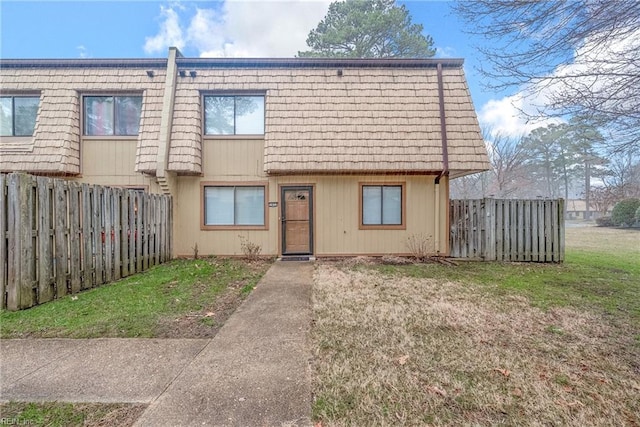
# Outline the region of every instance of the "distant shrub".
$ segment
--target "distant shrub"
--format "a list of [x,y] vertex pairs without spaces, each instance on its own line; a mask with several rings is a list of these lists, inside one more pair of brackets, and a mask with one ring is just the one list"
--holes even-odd
[[610,216],[604,216],[602,217],[596,218],[595,222],[597,226],[602,227],[610,227],[614,226],[613,222]]
[[635,221],[636,212],[640,206],[640,199],[634,198],[629,198],[631,199],[626,199],[619,202],[613,208],[611,217],[614,225],[619,226],[625,226],[629,227],[633,225]]
[[635,218],[637,223],[640,223],[640,207],[638,207],[637,211],[636,209]]

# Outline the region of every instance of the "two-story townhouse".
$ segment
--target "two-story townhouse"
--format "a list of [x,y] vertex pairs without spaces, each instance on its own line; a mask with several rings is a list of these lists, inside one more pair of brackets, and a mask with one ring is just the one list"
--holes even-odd
[[103,185],[130,187],[173,196],[174,256],[189,256],[197,245],[200,254],[240,255],[242,238],[261,246],[263,255],[311,255],[318,256],[407,254],[407,238],[415,234],[427,237],[433,254],[448,254],[448,191],[450,179],[490,168],[460,59],[223,59],[185,58],[173,47],[165,59],[0,60],[0,172],[25,171]]

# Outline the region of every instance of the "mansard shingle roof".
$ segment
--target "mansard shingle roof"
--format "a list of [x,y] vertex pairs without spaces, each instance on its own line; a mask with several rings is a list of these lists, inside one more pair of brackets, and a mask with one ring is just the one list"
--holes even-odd
[[[430,59],[398,60],[280,59],[221,59],[177,58],[177,69],[196,70],[196,77],[177,77],[169,147],[168,170],[196,175],[202,171],[202,93],[266,93],[264,171],[271,174],[302,173],[398,172],[427,173],[442,171],[447,165],[453,176],[489,169],[489,163],[460,60]],[[0,153],[0,169],[9,170],[17,164],[30,165],[34,171],[68,173],[79,173],[80,127],[80,94],[89,91],[144,91],[144,98],[135,169],[153,174],[157,168],[159,128],[163,111],[163,96],[166,86],[166,60],[5,60],[0,62],[0,85],[3,91],[39,90],[42,98],[35,134],[30,147]],[[443,125],[446,130],[447,157],[443,152]],[[152,79],[145,72],[149,69],[155,70]],[[441,97],[444,120],[441,116]]]

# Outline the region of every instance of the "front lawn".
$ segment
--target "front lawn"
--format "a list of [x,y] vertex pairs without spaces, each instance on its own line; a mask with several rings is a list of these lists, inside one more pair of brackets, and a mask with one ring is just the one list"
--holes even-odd
[[238,260],[209,258],[196,260],[176,260],[155,267],[144,273],[134,275],[114,283],[73,295],[26,310],[14,312],[2,311],[0,315],[0,337],[5,338],[51,337],[66,338],[145,337],[181,337],[196,338],[213,336],[218,329],[260,279],[270,264],[263,261],[249,263]]
[[390,266],[376,264],[326,263],[318,265],[314,282],[313,373],[313,418],[322,425],[640,425],[640,235],[611,230],[585,228],[567,230],[567,251],[565,264],[460,263],[459,267],[435,264]]

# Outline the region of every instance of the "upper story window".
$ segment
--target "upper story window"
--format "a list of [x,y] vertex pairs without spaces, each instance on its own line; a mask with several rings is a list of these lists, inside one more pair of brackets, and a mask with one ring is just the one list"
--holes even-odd
[[0,99],[0,136],[32,136],[35,128],[36,119],[40,98],[37,96],[2,96]]
[[124,96],[84,96],[84,135],[91,136],[134,136],[138,135],[142,105],[142,96],[134,96],[126,95]]
[[261,95],[204,95],[205,115],[204,114],[205,123],[205,135],[264,135],[265,96]]

